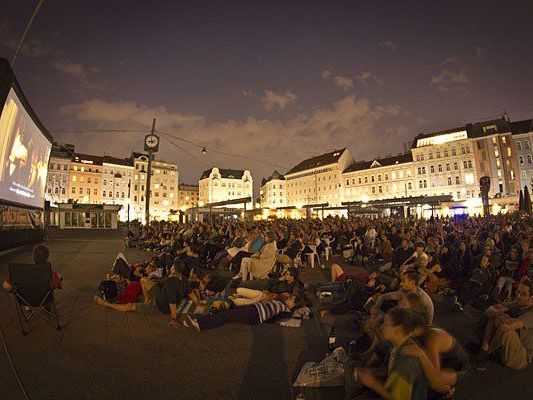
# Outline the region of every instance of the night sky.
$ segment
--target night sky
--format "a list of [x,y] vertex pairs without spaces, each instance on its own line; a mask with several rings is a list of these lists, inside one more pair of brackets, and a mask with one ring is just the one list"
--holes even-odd
[[[404,144],[419,133],[445,129],[499,115],[506,109],[513,121],[533,117],[533,1],[504,1],[434,2],[382,1],[321,2],[303,1],[227,1],[211,2],[193,1],[47,0],[38,14],[14,70],[37,115],[50,131],[96,129],[149,129],[155,116],[158,129],[224,152],[245,154],[275,164],[282,173],[307,157],[342,147],[349,147],[358,160],[402,152]],[[214,153],[201,154],[201,149],[183,142],[176,142],[195,158],[164,141],[159,157],[179,164],[182,182],[196,183],[203,169],[213,166],[250,169],[256,183],[271,173],[275,166]],[[128,156],[132,150],[142,150],[143,133],[53,134],[57,141],[75,143],[79,152]],[[11,1],[0,15],[0,56],[10,59],[37,1]]]

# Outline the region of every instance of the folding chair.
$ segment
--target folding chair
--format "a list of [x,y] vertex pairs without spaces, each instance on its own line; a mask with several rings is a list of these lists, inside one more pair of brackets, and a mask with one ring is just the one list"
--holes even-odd
[[52,323],[51,317],[55,319],[56,329],[61,330],[57,313],[53,290],[51,285],[52,277],[51,263],[41,264],[17,264],[13,263],[8,265],[8,269],[12,282],[12,294],[14,295],[18,317],[23,335],[28,335],[28,329],[36,316],[39,315],[48,321]]

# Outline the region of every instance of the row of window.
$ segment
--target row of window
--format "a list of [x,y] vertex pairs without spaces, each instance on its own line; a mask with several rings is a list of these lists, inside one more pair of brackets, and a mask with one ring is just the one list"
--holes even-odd
[[518,150],[526,149],[530,149],[530,143],[527,139],[523,141],[523,145],[521,141],[516,141],[516,145]]
[[52,163],[49,164],[49,169],[54,170],[54,169],[66,171],[68,170],[68,166],[67,164],[63,164],[57,163],[58,164]]
[[[470,148],[468,147],[461,147],[461,154],[469,154],[470,152]],[[424,154],[420,154],[416,156],[416,161],[423,161],[426,159],[425,158]],[[454,146],[451,150],[451,154],[452,156],[456,156],[457,155],[457,151],[455,147]],[[443,153],[444,157],[449,157],[450,153],[449,154],[449,150],[444,150]],[[434,158],[441,158],[441,151],[439,150],[435,153],[436,157]],[[428,155],[428,159],[433,159],[433,153],[429,151]]]
[[[404,176],[411,177],[411,170],[405,170],[405,174],[401,169],[397,174],[395,170],[391,174],[391,179],[394,180],[398,177],[403,180]],[[371,183],[378,182],[382,181],[382,175],[378,174],[377,176],[373,175],[369,177],[370,176],[364,176],[364,183]],[[389,181],[389,176],[388,172],[383,174],[384,181]],[[358,176],[357,181],[360,186],[363,182],[363,178]],[[356,184],[356,178],[351,178],[351,184],[354,185]],[[346,186],[350,186],[350,179],[346,179]]]
[[[443,165],[439,163],[436,170],[435,166],[436,165],[431,165],[429,168],[430,173],[434,173],[437,169],[438,172],[443,172]],[[463,161],[463,168],[465,169],[469,169],[473,168],[473,165],[471,160],[467,160]],[[418,175],[421,175],[426,174],[426,167],[424,166],[422,167],[418,167],[417,169]],[[453,168],[455,171],[459,171],[459,166],[458,162],[454,162],[453,164]],[[448,162],[445,166],[446,171],[451,171],[451,166]]]

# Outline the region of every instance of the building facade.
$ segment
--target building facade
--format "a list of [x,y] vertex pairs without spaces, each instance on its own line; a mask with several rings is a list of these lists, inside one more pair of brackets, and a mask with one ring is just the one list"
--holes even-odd
[[512,139],[517,158],[520,184],[520,189],[524,189],[526,185],[531,193],[533,189],[533,121],[533,119],[528,120],[515,122],[511,123],[512,135]]
[[68,201],[72,203],[101,204],[102,189],[103,157],[86,154],[75,153],[71,159],[70,182]]
[[286,180],[284,176],[275,170],[271,176],[262,180],[260,191],[260,204],[261,208],[269,208],[274,209],[287,206]]
[[[246,208],[251,209],[253,206],[253,180],[250,171],[246,170],[225,169],[214,167],[204,171],[199,180],[199,205],[201,206],[213,203],[247,197],[251,197],[252,200],[246,204]],[[229,205],[227,207],[242,208],[244,204],[235,204]]]
[[479,178],[476,167],[476,161],[472,142],[469,138],[467,130],[460,128],[420,135],[415,138],[411,151],[414,162],[414,189],[418,195],[451,195],[455,201],[475,198],[479,197]]
[[[160,160],[152,160],[152,166],[150,208],[150,218],[157,220],[167,220],[172,211],[178,209],[178,202],[179,180],[178,165]],[[147,171],[148,165],[148,155],[140,153],[133,153],[132,156],[135,172],[130,191],[132,198],[132,202],[135,214],[135,218],[144,221],[145,217]]]
[[329,206],[340,206],[344,200],[342,191],[343,173],[354,161],[353,157],[348,149],[344,148],[345,149],[335,150],[303,161],[291,169],[285,174],[286,186],[287,206],[295,206],[299,208],[308,205],[328,203]]
[[53,205],[67,202],[69,197],[69,179],[71,164],[71,159],[75,149],[74,145],[62,143],[54,143],[51,150],[48,169],[47,182],[45,193],[45,200],[50,202]]
[[518,165],[516,152],[513,145],[511,123],[506,113],[501,119],[493,120],[472,124],[467,124],[466,127],[472,142],[476,161],[476,168],[478,177],[487,176],[491,177],[491,186],[489,194],[490,197],[500,197],[518,194],[520,187]]
[[182,212],[190,208],[198,206],[199,198],[199,186],[190,184],[179,184],[179,196],[178,207]]
[[343,174],[343,183],[344,201],[359,201],[366,202],[372,200],[388,199],[406,197],[415,195],[415,177],[413,159],[411,153],[407,153],[369,161],[355,162],[346,169]]

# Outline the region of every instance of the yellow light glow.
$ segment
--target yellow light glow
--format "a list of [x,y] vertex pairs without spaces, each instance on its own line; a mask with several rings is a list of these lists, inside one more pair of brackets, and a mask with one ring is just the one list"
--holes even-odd
[[466,173],[464,176],[465,183],[469,185],[474,184],[474,180],[475,181],[473,173]]
[[361,197],[361,201],[364,203],[368,203],[369,199],[369,196],[368,195],[364,195]]

